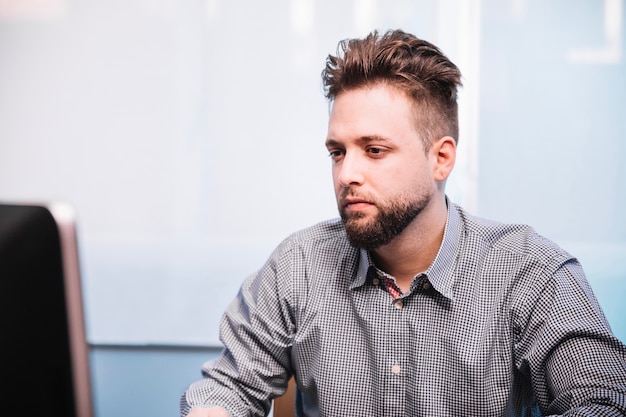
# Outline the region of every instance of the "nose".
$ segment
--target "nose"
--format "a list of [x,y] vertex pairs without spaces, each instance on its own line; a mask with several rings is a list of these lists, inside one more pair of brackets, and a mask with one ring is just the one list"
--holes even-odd
[[354,185],[361,185],[364,180],[364,168],[358,159],[355,155],[346,153],[340,162],[335,165],[335,170],[336,182],[343,187],[348,187]]

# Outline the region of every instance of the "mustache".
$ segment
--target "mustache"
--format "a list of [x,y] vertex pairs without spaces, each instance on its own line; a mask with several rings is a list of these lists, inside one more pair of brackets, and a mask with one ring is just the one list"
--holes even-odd
[[378,206],[378,202],[376,198],[371,195],[361,193],[354,189],[347,188],[342,190],[337,201],[338,207],[341,212],[350,204],[358,202],[363,202],[374,205],[374,206]]
[[366,201],[372,201],[374,200],[371,196],[366,194],[362,194],[356,191],[354,188],[347,187],[343,189],[342,190],[339,195],[340,200],[344,200],[348,198],[359,199]]

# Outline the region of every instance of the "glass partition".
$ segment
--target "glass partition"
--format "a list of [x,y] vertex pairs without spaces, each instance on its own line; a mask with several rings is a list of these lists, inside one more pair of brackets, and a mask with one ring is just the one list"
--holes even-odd
[[619,208],[625,203],[624,141],[625,80],[622,0],[592,2],[509,0],[389,0],[313,1],[134,0],[119,2],[53,0],[48,2],[8,0],[0,3],[0,200],[64,200],[73,204],[78,214],[89,334],[92,343],[217,345],[217,321],[243,279],[259,267],[277,243],[295,230],[336,215],[329,163],[324,146],[328,107],[322,94],[320,76],[326,57],[344,37],[363,36],[372,29],[403,28],[439,45],[462,68],[465,86],[460,95],[461,133],[458,164],[448,186],[450,197],[477,214],[499,220],[530,223],[580,257],[616,331],[626,339],[619,300],[624,297],[626,227]]

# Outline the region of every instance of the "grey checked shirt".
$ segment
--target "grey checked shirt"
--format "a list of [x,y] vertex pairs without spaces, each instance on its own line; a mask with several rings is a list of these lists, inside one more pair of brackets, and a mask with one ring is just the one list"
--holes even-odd
[[220,358],[202,370],[206,377],[192,385],[182,397],[180,414],[185,415],[191,407],[219,405],[227,409],[233,417],[265,415],[270,409],[271,399],[283,392],[292,373],[298,384],[296,407],[299,416],[398,416],[528,416],[565,414],[572,416],[626,416],[626,348],[612,334],[577,260],[527,226],[498,224],[470,216],[455,204],[450,204],[444,240],[433,264],[415,279],[410,291],[394,302],[366,252],[350,247],[340,220],[324,222],[286,238],[259,272],[247,279],[221,321],[221,336],[225,349]]

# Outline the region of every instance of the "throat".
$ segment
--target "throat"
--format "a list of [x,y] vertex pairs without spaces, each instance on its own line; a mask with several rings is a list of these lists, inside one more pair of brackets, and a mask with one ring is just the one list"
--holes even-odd
[[402,276],[392,275],[394,276],[396,280],[396,284],[403,294],[407,293],[410,289],[414,279],[419,273],[418,273],[411,275],[406,275]]

